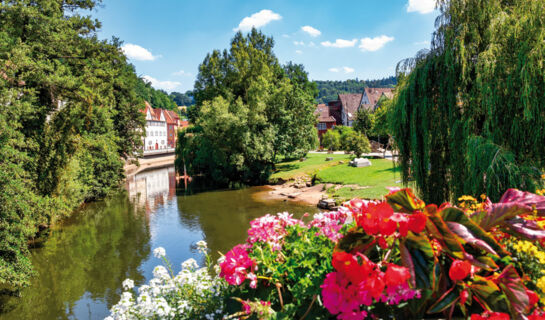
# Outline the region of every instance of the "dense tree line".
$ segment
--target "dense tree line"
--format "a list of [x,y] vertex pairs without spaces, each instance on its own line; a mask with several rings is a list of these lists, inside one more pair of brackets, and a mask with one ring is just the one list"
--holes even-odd
[[184,93],[176,92],[171,92],[169,96],[178,106],[191,106],[195,104],[195,102],[193,96],[193,91],[189,90]]
[[153,88],[150,83],[139,77],[136,88],[137,95],[146,101],[148,101],[153,108],[160,108],[168,110],[177,110],[177,103],[174,99],[174,96],[170,95],[163,90]]
[[337,100],[339,93],[359,93],[363,92],[363,89],[367,87],[376,88],[386,88],[395,87],[397,81],[395,76],[385,78],[376,80],[365,80],[351,79],[343,81],[319,80],[314,81],[317,85],[318,91],[318,95],[316,99],[316,103],[327,103],[330,101]]
[[194,90],[195,104],[189,111],[190,120],[195,126],[189,130],[180,132],[177,150],[177,167],[183,171],[184,164],[190,174],[204,174],[209,181],[224,185],[233,182],[256,184],[265,182],[273,170],[276,159],[280,156],[289,157],[300,157],[317,145],[316,117],[313,113],[316,88],[308,79],[307,74],[301,65],[289,64],[282,66],[273,52],[274,40],[253,29],[248,35],[237,33],[231,41],[230,49],[222,51],[216,50],[207,55],[200,66]]
[[27,284],[31,268],[28,256],[27,239],[36,235],[40,225],[46,226],[69,213],[82,202],[103,197],[119,185],[123,177],[123,158],[135,156],[135,150],[140,150],[144,116],[138,111],[144,104],[136,89],[140,83],[132,65],[128,64],[120,49],[120,40],[103,41],[97,39],[96,32],[101,23],[82,14],[96,7],[96,1],[88,0],[0,1],[0,287],[14,288]]
[[496,201],[507,188],[514,187],[532,191],[542,183],[541,174],[545,166],[545,71],[542,66],[545,59],[545,2],[530,0],[505,1],[501,0],[442,0],[438,2],[441,13],[438,19],[431,50],[422,52],[397,66],[400,80],[393,106],[395,115],[392,129],[401,154],[404,181],[413,178],[426,201],[438,203],[463,194],[479,195],[484,192]]

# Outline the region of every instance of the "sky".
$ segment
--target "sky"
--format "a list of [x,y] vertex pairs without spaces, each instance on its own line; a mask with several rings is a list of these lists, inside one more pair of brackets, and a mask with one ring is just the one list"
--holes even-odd
[[199,65],[206,55],[216,49],[222,50],[229,47],[231,39],[237,31],[247,32],[254,26],[267,35],[273,37],[275,42],[274,52],[281,63],[291,62],[303,64],[311,80],[377,79],[394,75],[396,64],[403,59],[412,57],[421,49],[429,48],[438,11],[434,7],[434,0],[278,0],[272,1],[242,0],[104,0],[91,14],[103,23],[98,35],[102,39],[119,38],[124,42],[122,49],[136,69],[137,74],[151,82],[154,87],[168,92],[192,90]]

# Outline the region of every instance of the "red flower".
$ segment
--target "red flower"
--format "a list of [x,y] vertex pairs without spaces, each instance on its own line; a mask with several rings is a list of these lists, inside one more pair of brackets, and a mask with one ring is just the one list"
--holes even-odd
[[473,320],[487,320],[485,319],[492,320],[509,320],[510,318],[508,313],[493,312],[486,311],[480,315],[478,314],[472,314],[470,319]]
[[427,220],[427,216],[423,213],[419,212],[420,213],[411,214],[409,217],[409,228],[412,232],[417,233],[418,233],[422,232],[425,228]]
[[339,272],[344,274],[352,283],[356,284],[361,282],[367,279],[373,268],[369,261],[365,259],[364,260],[362,265],[359,264],[356,256],[349,254],[345,252],[334,252],[333,255],[332,264],[335,269]]
[[389,263],[385,275],[385,282],[387,286],[397,286],[405,283],[409,280],[411,276],[410,275],[409,269],[405,267]]
[[453,282],[454,281],[462,280],[468,276],[471,270],[471,265],[468,261],[456,260],[452,263],[452,264],[449,271],[449,276]]
[[460,294],[460,301],[462,305],[465,304],[469,296],[469,294],[468,290],[463,290]]
[[526,289],[526,294],[528,295],[529,301],[529,307],[531,308],[536,304],[537,304],[539,300],[539,296],[533,291]]
[[374,299],[377,300],[380,298],[385,287],[385,282],[381,273],[377,272],[372,272],[374,273],[370,274],[365,283],[365,287],[369,292]]

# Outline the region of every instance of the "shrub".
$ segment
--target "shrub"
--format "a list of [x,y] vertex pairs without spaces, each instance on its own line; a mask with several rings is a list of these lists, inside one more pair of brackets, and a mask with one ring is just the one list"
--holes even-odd
[[329,130],[323,134],[321,143],[323,147],[331,151],[335,151],[340,149],[341,145],[341,140],[340,135],[337,131],[333,130]]
[[367,153],[371,151],[370,143],[368,139],[364,134],[357,132],[351,132],[346,138],[346,142],[347,146],[346,150],[354,152],[354,154],[358,157],[360,157],[363,153]]

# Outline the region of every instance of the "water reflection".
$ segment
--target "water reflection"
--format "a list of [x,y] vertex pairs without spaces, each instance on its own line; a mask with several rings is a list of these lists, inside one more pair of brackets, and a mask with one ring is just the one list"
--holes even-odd
[[316,208],[283,202],[263,202],[253,197],[260,188],[197,193],[193,195],[176,195],[176,184],[174,168],[169,167],[139,173],[127,180],[126,192],[103,202],[87,205],[69,219],[51,229],[50,234],[42,246],[32,249],[32,261],[36,274],[30,287],[22,290],[20,298],[0,297],[0,319],[103,319],[108,313],[108,309],[119,300],[122,280],[132,278],[138,286],[146,282],[152,277],[152,269],[161,262],[151,255],[151,249],[161,246],[165,248],[168,256],[178,271],[180,262],[192,257],[202,261],[194,248],[194,243],[205,238],[213,252],[225,252],[234,245],[245,240],[249,221],[266,213],[289,211],[299,216],[306,212],[316,212]]

